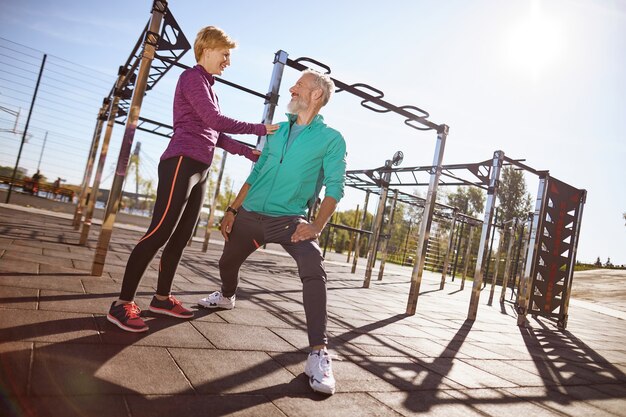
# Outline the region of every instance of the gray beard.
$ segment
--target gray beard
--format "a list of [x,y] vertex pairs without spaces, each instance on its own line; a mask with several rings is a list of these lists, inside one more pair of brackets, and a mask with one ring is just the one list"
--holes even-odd
[[302,111],[306,109],[306,104],[301,101],[302,100],[296,99],[298,100],[292,100],[288,103],[287,108],[289,112],[293,114],[297,114]]

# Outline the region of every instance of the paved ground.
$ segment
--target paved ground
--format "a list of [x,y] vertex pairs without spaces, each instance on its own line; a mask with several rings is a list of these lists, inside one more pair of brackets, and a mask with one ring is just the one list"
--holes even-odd
[[[361,289],[363,270],[353,275],[344,263],[329,261],[329,326],[338,393],[329,398],[311,392],[303,374],[306,345],[300,287],[294,263],[280,251],[266,250],[254,254],[242,270],[242,285],[235,311],[199,311],[191,322],[144,315],[151,329],[147,334],[127,334],[107,322],[104,314],[117,295],[128,254],[142,233],[118,228],[114,233],[103,277],[89,276],[97,230],[95,226],[88,247],[77,246],[79,235],[64,216],[0,204],[0,416],[291,416],[564,416],[626,416],[626,335],[624,297],[605,303],[593,298],[594,288],[580,291],[587,296],[572,299],[568,329],[560,332],[546,319],[531,319],[529,328],[518,328],[511,304],[487,306],[488,292],[484,290],[476,322],[466,322],[471,285],[460,291],[458,279],[439,291],[439,276],[425,274],[415,316],[404,315],[409,285],[409,270],[388,265],[383,282],[374,280],[370,289]],[[216,241],[205,255],[197,242],[186,251],[175,282],[175,294],[189,305],[218,286],[217,260],[222,248]],[[156,284],[156,258],[141,285],[137,302],[146,308]],[[623,274],[610,280],[617,289],[624,278]],[[587,284],[593,280],[589,274],[580,277]]]

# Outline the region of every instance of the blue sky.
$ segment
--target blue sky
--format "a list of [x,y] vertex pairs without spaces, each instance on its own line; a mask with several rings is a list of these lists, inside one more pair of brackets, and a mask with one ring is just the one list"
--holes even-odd
[[[443,163],[450,164],[477,162],[491,158],[495,150],[502,149],[510,158],[525,159],[525,163],[574,186],[588,190],[578,253],[581,262],[610,257],[613,263],[626,264],[626,228],[621,214],[626,211],[626,116],[626,2],[606,0],[501,1],[492,0],[458,1],[319,1],[307,9],[300,3],[281,1],[178,2],[170,1],[170,9],[192,43],[198,29],[210,24],[219,26],[241,43],[223,77],[264,93],[268,88],[274,52],[282,48],[293,58],[307,56],[330,65],[333,76],[347,83],[365,83],[385,92],[385,99],[397,105],[415,105],[430,112],[430,120],[451,126]],[[117,67],[125,62],[150,14],[151,0],[93,2],[77,1],[0,1],[0,36],[95,70],[93,86],[106,95],[115,78]],[[398,149],[405,153],[404,166],[431,165],[435,138],[434,132],[419,132],[405,126],[401,117],[377,114],[362,108],[354,97],[337,94],[323,112],[328,123],[342,131],[347,140],[349,169],[364,169],[382,165]],[[219,85],[220,103],[225,114],[247,121],[258,121],[262,113],[262,103],[257,99]],[[146,114],[171,123],[171,99],[178,72],[172,71],[146,98]],[[226,172],[240,186],[250,168],[244,159],[230,157]],[[167,144],[160,137],[137,136],[155,161]],[[285,73],[277,120],[285,110],[287,90],[298,76],[292,69]],[[339,209],[355,208],[364,199],[363,193],[349,189]],[[526,181],[531,195],[537,194],[537,181],[529,176]],[[94,124],[99,103],[90,110],[95,118],[84,123]],[[192,52],[182,62],[194,65]],[[87,142],[74,145],[87,149]]]

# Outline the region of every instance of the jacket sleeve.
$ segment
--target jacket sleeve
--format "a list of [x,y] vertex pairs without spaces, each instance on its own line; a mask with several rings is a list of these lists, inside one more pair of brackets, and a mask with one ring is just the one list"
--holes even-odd
[[262,169],[268,157],[271,144],[271,137],[268,137],[264,146],[261,154],[254,166],[253,170],[249,175],[245,182],[250,185],[253,185]]
[[334,198],[338,203],[344,195],[346,164],[346,147],[345,140],[338,132],[337,135],[329,146],[323,160],[323,167],[324,175],[323,184],[325,187],[325,196]]
[[220,133],[217,141],[216,146],[221,148],[232,154],[241,155],[254,162],[260,157],[255,155],[252,148],[235,140],[229,136],[223,133]]
[[206,125],[208,127],[219,132],[234,134],[253,134],[258,136],[262,136],[266,134],[266,129],[264,124],[256,124],[239,121],[228,117],[221,114],[217,105],[212,98],[212,92],[209,84],[198,71],[189,71],[182,75],[181,92],[191,105],[195,112]]

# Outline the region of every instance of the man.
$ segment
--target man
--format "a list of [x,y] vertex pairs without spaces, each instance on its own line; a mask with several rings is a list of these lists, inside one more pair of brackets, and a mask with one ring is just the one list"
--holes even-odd
[[[303,284],[303,301],[311,350],[306,362],[305,371],[313,390],[328,394],[336,392],[330,357],[326,349],[327,341],[326,277],[322,254],[317,240],[344,193],[346,145],[341,134],[324,123],[319,111],[328,101],[334,89],[334,84],[328,76],[307,69],[290,90],[291,100],[288,106],[288,121],[281,123],[277,132],[268,138],[260,158],[232,204],[227,210],[221,225],[221,231],[226,241],[223,253],[219,263],[222,288],[197,303],[208,308],[234,309],[240,267],[250,254],[266,243],[279,243],[296,260],[300,278]],[[315,219],[309,224],[305,219],[306,213],[316,200],[323,184],[325,195]]]

